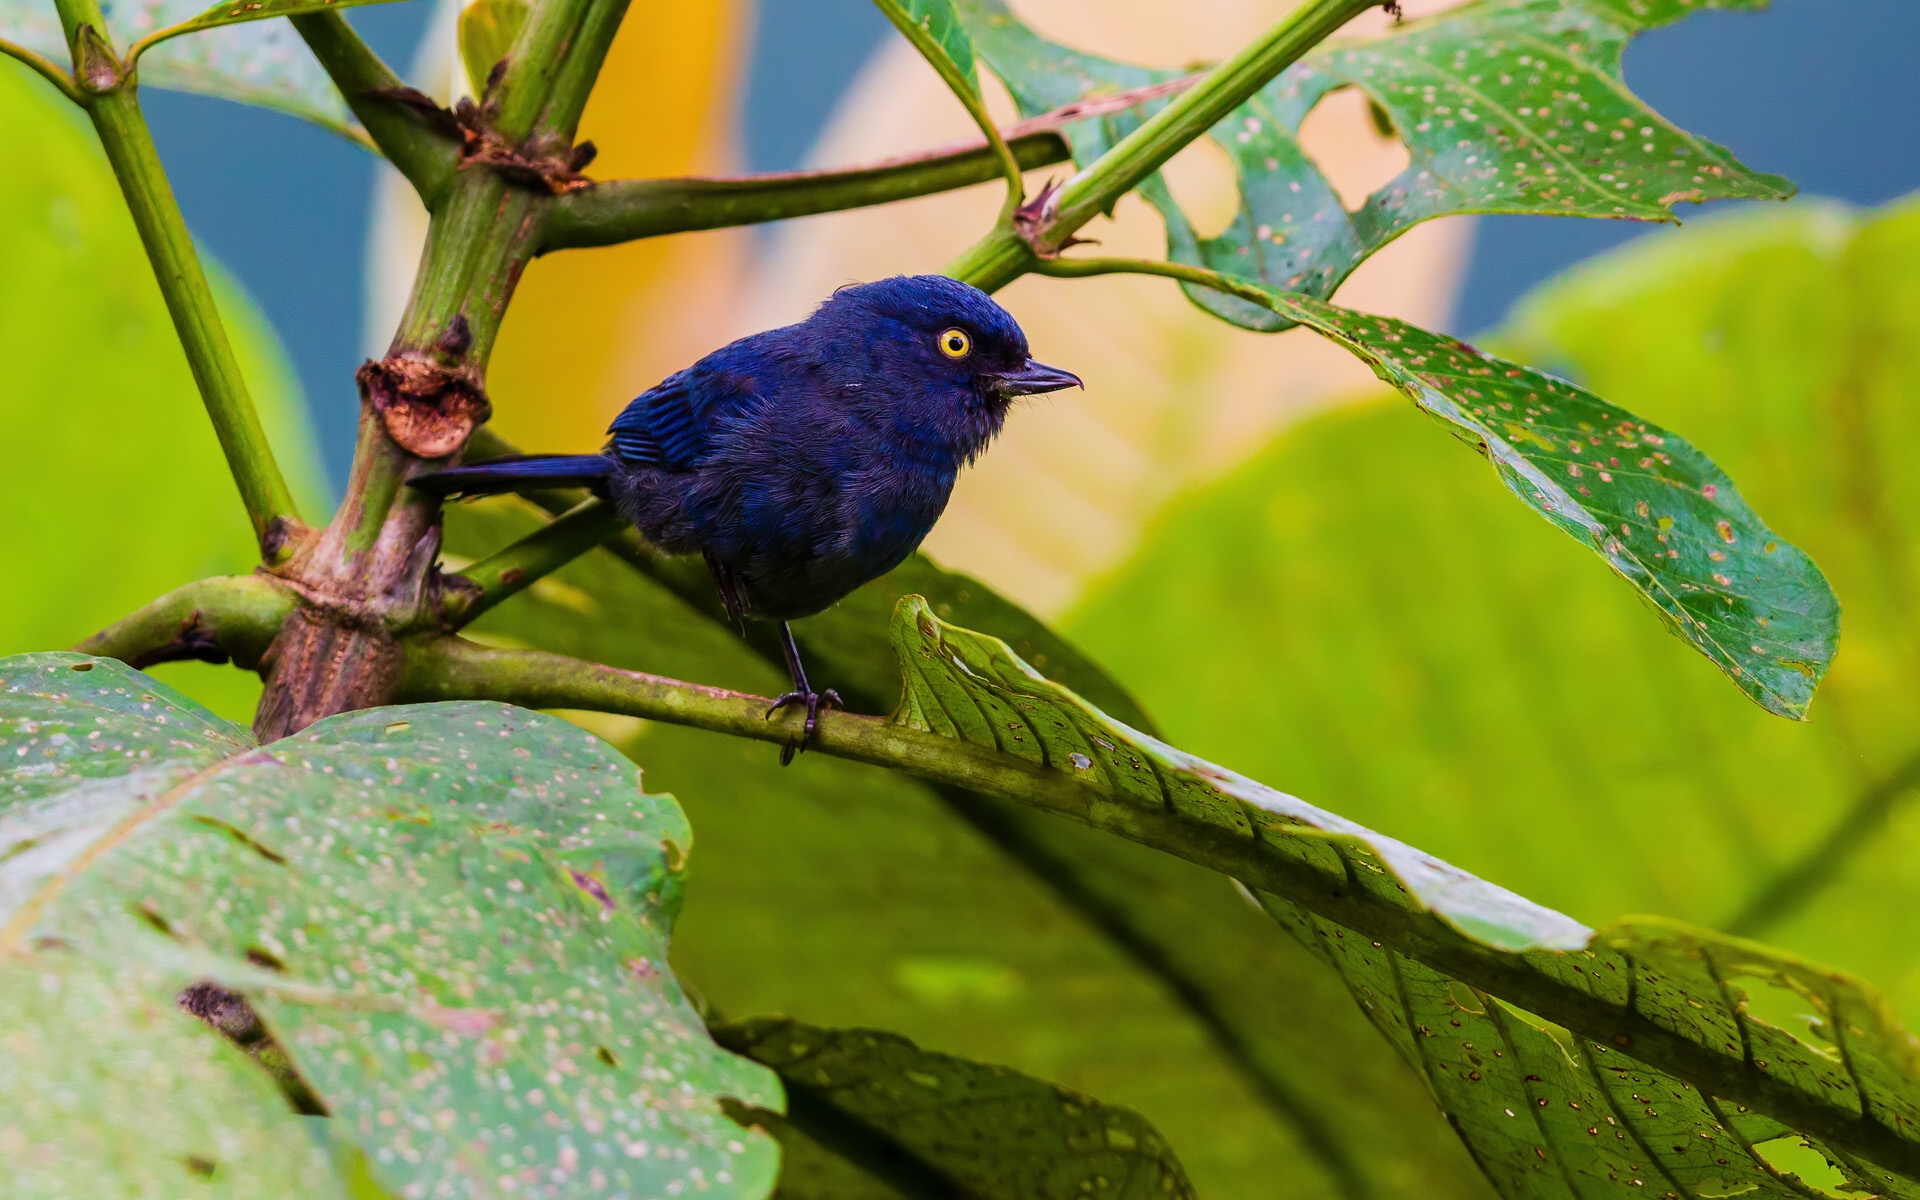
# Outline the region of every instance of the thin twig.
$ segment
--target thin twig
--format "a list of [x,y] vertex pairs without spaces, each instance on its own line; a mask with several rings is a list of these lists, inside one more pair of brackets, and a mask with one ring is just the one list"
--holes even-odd
[[588,498],[532,533],[448,578],[441,615],[449,628],[459,628],[620,532],[626,525],[613,505],[596,498]]
[[287,558],[304,531],[292,493],[278,465],[230,343],[194,245],[137,102],[135,85],[104,39],[105,22],[97,0],[57,0],[64,28],[72,31],[78,54],[99,65],[98,79],[90,68],[78,68],[92,95],[86,106],[142,241],[183,350],[251,522],[263,559],[274,564]]
[[289,20],[336,85],[376,148],[410,182],[428,210],[434,211],[457,170],[462,140],[457,121],[424,95],[412,89],[381,60],[338,12],[328,11],[295,15]]
[[49,59],[31,50],[4,39],[0,39],[0,53],[22,62],[55,86],[71,102],[83,106],[89,102],[89,98],[74,82],[68,72]]
[[[697,177],[599,182],[556,200],[542,245],[542,251],[597,246],[674,233],[751,224],[881,204],[988,182],[997,175],[996,159],[986,140],[975,137],[851,167],[728,177]],[[1067,161],[1071,150],[1059,131],[1077,122],[1136,107],[1184,90],[1201,77],[1189,76],[1106,96],[1088,98],[1008,127],[1000,132],[1023,171]]]

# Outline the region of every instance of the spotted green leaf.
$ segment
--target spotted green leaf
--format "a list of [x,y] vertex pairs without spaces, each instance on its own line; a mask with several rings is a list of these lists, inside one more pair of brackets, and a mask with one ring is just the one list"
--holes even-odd
[[[384,0],[259,0],[253,6],[228,4],[204,11],[192,0],[149,0],[108,7],[108,26],[116,47],[123,53],[150,35],[169,30],[168,36],[139,55],[139,79],[144,84],[278,110],[315,123],[356,141],[365,140],[337,89],[288,23],[262,18]],[[0,0],[0,36],[64,65],[70,57],[54,5],[39,0]],[[199,32],[192,38],[172,37],[172,33]]]
[[974,49],[952,0],[874,0],[888,18],[956,91],[963,91],[977,100],[979,92]]
[[211,1196],[234,1200],[353,1200],[322,1150],[309,1144],[301,1122],[265,1072],[208,1026],[184,1014],[172,1001],[167,970],[140,963],[102,962],[49,950],[16,956],[0,967],[0,1179],[10,1200],[102,1195]]
[[[772,1143],[735,1127],[718,1108],[721,1095],[779,1108],[779,1088],[763,1069],[716,1049],[672,977],[665,956],[690,837],[677,804],[639,791],[635,771],[606,744],[557,719],[487,703],[372,709],[326,720],[270,746],[121,663],[66,653],[0,659],[0,996],[20,997],[41,976],[69,981],[71,1007],[101,1014],[109,1030],[51,1018],[48,1009],[10,1000],[0,1028],[50,1045],[66,1075],[113,1067],[89,1041],[136,1037],[138,1022],[177,1021],[170,1002],[187,985],[206,980],[246,996],[305,1084],[331,1114],[330,1131],[358,1145],[379,1185],[399,1196],[667,1194],[763,1197],[777,1168]],[[94,1087],[129,1086],[124,1105],[175,1110],[200,1078],[221,1070],[257,1097],[232,1123],[265,1127],[285,1101],[266,1103],[218,1042],[180,1032],[167,1045],[188,1060],[91,1080]],[[112,1139],[114,1109],[80,1110],[73,1144]],[[213,1179],[251,1154],[239,1138],[212,1160]],[[18,1106],[56,1081],[38,1075],[0,1100]]]
[[1510,491],[1559,528],[1594,549],[1655,611],[1670,630],[1700,651],[1757,703],[1775,714],[1803,720],[1815,689],[1837,650],[1840,606],[1818,568],[1804,553],[1772,532],[1711,460],[1678,436],[1633,415],[1566,381],[1479,352],[1464,343],[1388,318],[1359,314],[1301,296],[1275,292],[1268,297],[1273,310],[1344,345],[1417,404],[1487,456]]
[[782,1018],[760,1018],[714,1029],[719,1043],[778,1072],[788,1094],[787,1116],[747,1110],[737,1119],[766,1128],[780,1139],[786,1162],[778,1195],[784,1200],[848,1200],[852,1196],[895,1197],[938,1195],[970,1200],[1075,1200],[1094,1195],[1121,1200],[1191,1200],[1195,1195],[1171,1147],[1141,1115],[1017,1072],[923,1049],[901,1036],[880,1031],[823,1029]]
[[[1758,1200],[1794,1200],[1812,1190],[1786,1168],[1808,1159],[1792,1129],[1636,1059],[1619,1045],[1593,1041],[1267,894],[1260,901],[1277,920],[1345,978],[1358,1004],[1425,1082],[1502,1196],[1515,1200],[1653,1196],[1696,1197],[1754,1196]],[[1614,949],[1662,998],[1665,1020],[1706,1018],[1726,1029],[1741,1020],[1750,1058],[1819,1086],[1854,1091],[1849,1073],[1860,1069],[1849,1040],[1863,1031],[1859,996],[1822,971],[1744,943],[1650,922],[1622,924],[1599,932],[1594,943]],[[1920,1196],[1912,1182],[1815,1141],[1811,1163],[1847,1193]],[[1704,993],[1712,1005],[1688,1002]],[[1912,1052],[1895,1045],[1896,1059]],[[1872,1012],[1864,1025],[1885,1019]]]
[[[1707,7],[1755,8],[1759,0],[1694,3],[1678,0],[1480,0],[1363,43],[1330,45],[1298,62],[1210,131],[1236,162],[1240,208],[1223,234],[1202,238],[1158,175],[1139,189],[1166,220],[1169,258],[1325,299],[1366,258],[1420,220],[1456,213],[1519,213],[1671,221],[1674,203],[1715,199],[1785,199],[1794,189],[1785,179],[1748,171],[1724,149],[1673,126],[1625,88],[1620,55],[1633,35]],[[1026,115],[1096,94],[1173,78],[1072,51],[1032,34],[996,0],[967,0],[968,21],[984,58],[1008,84]],[[1302,121],[1331,91],[1361,89],[1409,152],[1409,166],[1351,213],[1297,140]],[[1128,112],[1089,120],[1068,131],[1078,163],[1087,164],[1166,101],[1160,99]],[[1187,284],[1188,295],[1206,310],[1244,327],[1268,331],[1289,327],[1287,318],[1257,304]]]
[[[1084,784],[1084,799],[1062,803],[1061,812],[1231,874],[1336,926],[1335,940],[1364,939],[1704,1092],[1772,1117],[1791,1130],[1907,1181],[1920,1184],[1920,1048],[1873,991],[1848,977],[1755,945],[1672,924],[1642,922],[1598,933],[1421,852],[1128,728],[1033,670],[998,640],[942,623],[915,597],[907,597],[897,611],[892,632],[908,685],[895,721],[1024,761],[1030,771],[1068,775]],[[1773,978],[1814,1005],[1827,1030],[1803,1036],[1776,1022],[1728,982],[1735,974]],[[1500,1091],[1503,1111],[1538,1106],[1537,1096],[1515,1089]]]
[[[168,10],[175,6],[166,0],[154,4],[130,6],[124,13],[117,5],[112,12],[129,27],[125,32],[138,37],[138,43],[150,48],[176,36],[261,20],[377,3],[391,3],[397,0],[230,0],[184,19],[170,20]],[[137,32],[144,25],[146,33]]]

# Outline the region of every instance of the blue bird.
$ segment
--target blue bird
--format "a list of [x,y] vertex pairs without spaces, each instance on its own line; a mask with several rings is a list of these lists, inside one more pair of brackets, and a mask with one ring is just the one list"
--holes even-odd
[[796,703],[807,709],[801,749],[814,731],[822,704],[839,704],[837,693],[811,689],[787,622],[818,612],[895,567],[917,548],[947,505],[958,471],[977,457],[1001,428],[1014,398],[1083,385],[1077,375],[1034,361],[1017,321],[982,291],[943,276],[903,276],[838,289],[806,321],[734,341],[641,394],[611,423],[611,441],[601,454],[521,456],[462,466],[415,478],[412,485],[444,497],[568,486],[587,487],[609,500],[651,543],[667,553],[703,555],[729,614],[777,621],[794,689],[775,700],[767,715]]

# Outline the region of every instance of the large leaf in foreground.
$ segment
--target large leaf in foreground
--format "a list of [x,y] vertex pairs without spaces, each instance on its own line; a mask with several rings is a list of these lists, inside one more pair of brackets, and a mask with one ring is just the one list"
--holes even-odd
[[1710,460],[1682,439],[1564,380],[1478,352],[1464,343],[1388,318],[1367,315],[1276,292],[1267,299],[1272,308],[1346,346],[1418,405],[1488,457],[1511,492],[1566,533],[1588,544],[1647,601],[1673,633],[1692,644],[1763,708],[1782,716],[1802,718],[1838,646],[1839,606],[1822,574],[1805,554],[1773,533]]
[[[342,1135],[360,1144],[382,1184],[400,1195],[475,1194],[588,1196],[612,1187],[653,1195],[674,1187],[740,1197],[764,1196],[775,1168],[772,1145],[733,1126],[717,1107],[722,1094],[777,1108],[779,1091],[762,1070],[715,1049],[673,980],[664,958],[690,834],[671,798],[641,794],[632,768],[602,742],[557,719],[486,703],[374,709],[329,719],[268,747],[117,661],[46,653],[0,660],[0,957],[10,990],[44,970],[70,981],[72,1007],[114,1020],[152,1019],[185,986],[206,979],[247,996]],[[8,1012],[4,1027],[72,1054],[86,1038],[132,1036],[58,1021],[45,1009]],[[212,1066],[188,1061],[128,1102],[164,1108]],[[169,1038],[237,1071],[236,1054],[175,1034]],[[0,1104],[30,1103],[54,1081],[32,1078]],[[112,1110],[79,1114],[97,1138]]]
[[[1723,149],[1673,126],[1628,91],[1621,77],[1621,52],[1638,32],[1682,18],[1698,6],[1684,3],[1624,4],[1609,0],[1479,0],[1362,43],[1329,45],[1301,60],[1215,126],[1209,135],[1235,160],[1240,191],[1240,207],[1226,231],[1203,238],[1157,175],[1140,189],[1166,220],[1170,258],[1326,299],[1366,257],[1419,221],[1453,213],[1523,213],[1669,221],[1671,206],[1683,200],[1786,198],[1794,190],[1786,180],[1749,171]],[[1070,50],[1033,34],[997,0],[967,0],[964,8],[977,48],[1030,116],[1096,93],[1122,90],[1175,77]],[[1300,124],[1324,97],[1345,86],[1361,89],[1409,152],[1410,165],[1351,212],[1299,143]],[[1066,132],[1083,167],[1167,101],[1161,98],[1130,111],[1081,122]],[[1278,330],[1291,324],[1283,315],[1243,300],[1187,284],[1188,296],[1216,315],[1253,329]],[[1759,8],[1758,0],[1731,0],[1715,7]]]
[[1195,1194],[1167,1141],[1138,1114],[1016,1072],[921,1049],[906,1039],[883,1031],[823,1029],[784,1019],[763,1018],[715,1028],[716,1041],[779,1072],[788,1095],[787,1116],[754,1110],[737,1111],[736,1120],[766,1128],[781,1140],[785,1162],[778,1196],[790,1200],[850,1200],[854,1194],[907,1197],[931,1193],[963,1200],[1075,1200],[1094,1195],[1123,1200],[1190,1200]]
[[[724,1013],[782,1012],[818,1025],[892,1028],[931,1050],[998,1062],[1140,1111],[1174,1144],[1200,1195],[1235,1195],[1253,1177],[1274,1200],[1357,1200],[1418,1192],[1432,1200],[1482,1200],[1488,1188],[1419,1085],[1353,1007],[1340,980],[1253,909],[1217,873],[1068,821],[814,754],[783,770],[772,750],[659,723],[595,724],[646,766],[649,785],[674,791],[700,832],[699,859],[673,946],[677,968]],[[484,616],[475,636],[759,692],[782,687],[777,645],[750,652],[715,604],[711,582],[697,561],[649,560],[647,577],[597,550]],[[861,711],[884,712],[900,697],[899,663],[887,639],[888,619],[901,592],[924,591],[940,617],[992,631],[1108,710],[1146,721],[1124,690],[1040,623],[977,582],[917,559],[794,629],[811,672]],[[485,553],[534,526],[513,504],[496,499],[448,509],[448,544],[466,556]]]
[[[1753,1195],[1780,1200],[1808,1195],[1808,1185],[1774,1161],[1801,1159],[1791,1130],[1631,1058],[1617,1047],[1571,1036],[1565,1029],[1307,913],[1276,897],[1260,898],[1276,919],[1344,975],[1361,1007],[1423,1078],[1503,1197],[1670,1197]],[[1741,1038],[1764,1035],[1745,1052],[1776,1070],[1807,1070],[1841,1087],[1842,1072],[1857,1073],[1848,1041],[1862,1030],[1823,972],[1732,939],[1700,938],[1656,924],[1627,924],[1599,932],[1595,942],[1693,968],[1676,979],[1646,975],[1649,986],[1669,990],[1668,1004],[1687,1004],[1687,992],[1717,994],[1735,1011],[1778,1009],[1805,1014],[1791,1031],[1755,1018]],[[1845,1192],[1916,1196],[1913,1183],[1815,1143]]]
[[174,1003],[166,973],[139,964],[94,962],[64,954],[37,952],[0,967],[0,1175],[12,1200],[120,1194],[142,1196],[204,1195],[241,1200],[285,1200],[289,1197],[349,1200],[326,1155],[308,1144],[306,1132],[267,1073],[208,1026],[185,1016]]
[[[893,628],[909,687],[896,721],[1031,764],[1035,802],[1217,868],[1340,926],[1340,935],[1366,938],[1713,1095],[1732,1099],[1908,1180],[1920,1178],[1920,1083],[1915,1042],[1871,991],[1843,974],[1812,967],[1771,951],[1677,926],[1650,936],[1596,936],[1580,924],[1395,841],[1122,726],[1035,672],[994,639],[944,625],[911,596],[902,602]],[[1819,1046],[1770,1023],[1716,972],[1714,959],[1738,961],[1743,972],[1775,974],[1817,1006],[1834,1044]],[[1059,775],[1077,780],[1079,795],[1058,785]],[[1538,1102],[1529,1096],[1508,1096],[1509,1107]]]

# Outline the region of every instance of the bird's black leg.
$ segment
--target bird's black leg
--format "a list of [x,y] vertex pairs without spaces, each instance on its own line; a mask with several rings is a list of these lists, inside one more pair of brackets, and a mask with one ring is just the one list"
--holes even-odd
[[803,750],[815,731],[821,706],[842,706],[843,702],[837,693],[831,689],[817,693],[812,690],[807,680],[798,650],[787,622],[781,621],[779,626],[785,658],[795,689],[774,700],[767,713],[769,719],[784,707],[793,704],[805,704],[806,716],[802,737],[798,745],[790,744],[782,747],[780,761],[783,766],[789,765],[797,751]]

